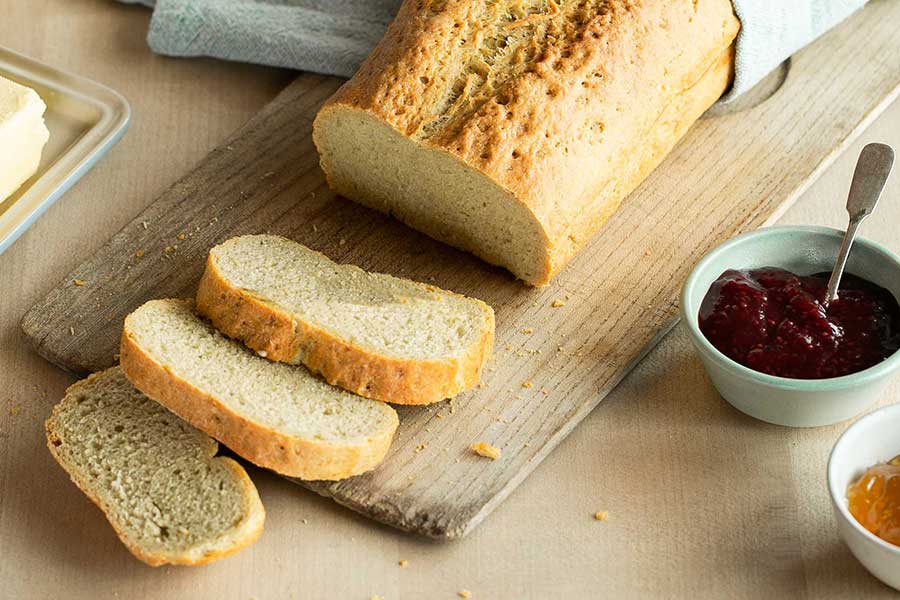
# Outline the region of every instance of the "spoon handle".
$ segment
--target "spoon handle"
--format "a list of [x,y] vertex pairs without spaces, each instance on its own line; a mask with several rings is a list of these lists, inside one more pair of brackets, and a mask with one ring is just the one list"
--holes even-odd
[[836,299],[839,284],[845,268],[853,242],[860,224],[866,215],[862,213],[854,218],[852,216],[841,244],[837,260],[828,283],[825,300],[826,307],[831,302]]
[[894,159],[893,149],[889,145],[878,143],[870,143],[865,146],[860,154],[850,188],[847,204],[847,210],[851,219],[843,239],[835,266],[828,283],[825,301],[826,305],[836,298],[840,281],[857,231],[863,219],[874,211],[891,170]]

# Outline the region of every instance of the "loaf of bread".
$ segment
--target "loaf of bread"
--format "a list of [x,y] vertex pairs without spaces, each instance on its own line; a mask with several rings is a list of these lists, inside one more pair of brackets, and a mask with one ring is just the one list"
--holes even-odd
[[197,309],[222,333],[241,341],[270,360],[304,365],[331,383],[364,397],[400,404],[428,404],[452,397],[477,384],[484,363],[490,356],[494,331],[494,312],[486,303],[427,285],[382,274],[370,273],[351,265],[341,265],[291,240],[269,234],[237,237],[211,249],[197,295]]
[[547,284],[611,215],[625,196],[640,183],[729,84],[732,71],[732,43],[740,27],[729,0],[527,0],[488,2],[461,0],[406,0],[383,39],[359,70],[323,107],[315,119],[313,135],[329,185],[339,194],[392,215],[435,238],[474,253],[534,285]]
[[304,367],[271,362],[224,336],[194,313],[190,302],[177,300],[157,300],[148,302],[126,317],[120,352],[120,366],[134,386],[193,425],[226,445],[244,459],[282,474],[310,480],[338,480],[372,470],[384,458],[399,422],[396,412],[385,403],[362,398],[330,385],[313,375]]
[[103,510],[121,540],[136,557],[153,566],[164,564],[201,564],[233,553],[255,541],[262,531],[265,514],[256,489],[243,468],[230,458],[217,456],[218,442],[188,424],[136,390],[128,381],[120,369],[116,367],[96,374],[70,387],[46,423],[48,448],[76,485]]

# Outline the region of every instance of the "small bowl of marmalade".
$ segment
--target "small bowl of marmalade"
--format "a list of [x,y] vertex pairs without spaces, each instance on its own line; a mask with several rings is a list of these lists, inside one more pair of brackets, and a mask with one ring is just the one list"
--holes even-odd
[[833,448],[828,465],[828,486],[840,534],[856,558],[876,577],[889,586],[900,591],[900,404],[886,407],[864,416],[846,430]]
[[807,427],[828,425],[852,418],[873,405],[891,379],[900,371],[900,257],[874,242],[858,238],[854,244],[835,300],[825,302],[827,283],[844,233],[839,230],[812,226],[769,227],[735,237],[710,251],[695,267],[684,284],[681,306],[683,319],[706,372],[722,397],[740,411],[763,421],[786,426]]

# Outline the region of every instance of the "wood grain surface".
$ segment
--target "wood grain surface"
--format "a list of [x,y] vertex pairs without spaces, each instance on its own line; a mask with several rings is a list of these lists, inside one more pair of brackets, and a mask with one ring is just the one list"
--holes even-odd
[[[618,382],[674,323],[678,290],[688,270],[705,251],[722,240],[770,221],[790,204],[856,133],[894,97],[900,84],[900,42],[891,23],[900,17],[900,4],[877,3],[795,57],[784,85],[769,100],[748,111],[701,120],[660,168],[631,197],[597,237],[547,289],[531,289],[471,257],[433,241],[385,217],[333,196],[324,184],[310,139],[310,126],[317,107],[340,83],[334,79],[304,74],[252,120],[153,203],[23,317],[22,329],[37,351],[56,364],[77,371],[95,370],[113,363],[123,316],[148,298],[192,296],[208,247],[233,235],[264,231],[286,235],[341,261],[434,284],[483,299],[496,308],[498,326],[495,358],[485,374],[483,388],[431,409],[401,409],[401,429],[385,463],[373,473],[342,482],[304,484],[346,506],[392,526],[441,539],[460,538],[477,525]],[[503,457],[491,462],[466,451],[476,440],[502,447]]]

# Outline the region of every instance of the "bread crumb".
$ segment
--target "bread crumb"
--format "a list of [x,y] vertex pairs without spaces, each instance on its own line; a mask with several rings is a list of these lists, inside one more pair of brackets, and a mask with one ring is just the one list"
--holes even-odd
[[550,305],[554,308],[559,308],[565,306],[565,302],[561,300],[557,299],[555,299]]
[[408,561],[404,559],[402,559],[398,561],[399,566],[401,567],[405,567],[408,565]]
[[339,243],[340,246],[344,246],[346,243],[346,239],[344,238],[340,238]]
[[428,445],[427,443],[419,443],[415,448],[415,452],[418,453],[423,451],[427,449]]
[[176,239],[180,241],[184,241],[186,238],[185,234],[181,233],[183,234],[178,234],[176,237]]
[[70,326],[69,329],[70,335],[73,336],[75,335],[75,331],[73,326]]
[[597,511],[593,516],[594,519],[598,521],[607,521],[609,517],[609,513],[606,511]]
[[168,254],[173,252],[176,250],[177,246],[166,246],[163,250],[163,254]]
[[258,350],[260,351],[257,351],[258,356],[265,358],[267,357],[267,351],[263,350]]
[[524,388],[532,388],[533,386],[533,382],[529,380],[530,381],[526,381],[522,382],[521,386]]
[[526,328],[524,328],[520,331],[524,334],[532,334],[534,331],[534,329],[530,327]]
[[141,224],[144,230],[148,229],[148,222],[144,221],[143,220]]
[[308,521],[305,517],[303,520],[302,518],[302,523],[305,524],[309,523],[308,522]]
[[645,256],[649,257],[653,254],[652,253],[650,249],[646,249],[644,253]]
[[484,382],[480,382],[477,384],[477,388],[482,389],[484,388],[486,384]]
[[456,594],[461,598],[462,598],[466,599],[471,597],[472,596],[472,592],[466,589],[462,589]]
[[546,396],[550,394],[549,390],[545,389],[543,389],[542,388],[541,393]]
[[87,283],[83,280],[79,279],[74,279],[73,282],[74,285],[80,287],[85,285]]
[[144,250],[139,248],[135,251],[135,256],[138,258],[140,258],[144,256]]
[[493,460],[500,458],[501,454],[501,450],[498,448],[484,442],[478,442],[470,446],[470,449],[477,454],[483,457]]
[[312,227],[314,233],[317,232],[318,232],[318,228],[316,224],[313,224]]
[[436,412],[435,417],[439,419],[443,419],[444,417],[444,415],[440,413],[437,413]]

